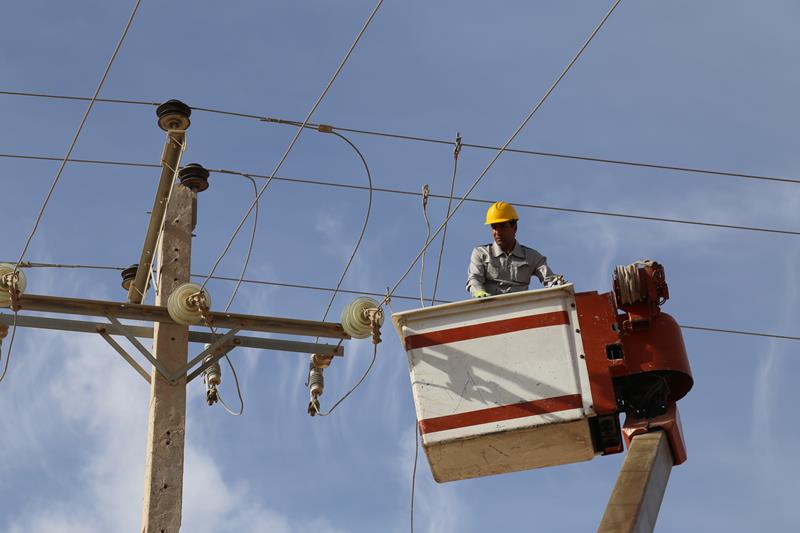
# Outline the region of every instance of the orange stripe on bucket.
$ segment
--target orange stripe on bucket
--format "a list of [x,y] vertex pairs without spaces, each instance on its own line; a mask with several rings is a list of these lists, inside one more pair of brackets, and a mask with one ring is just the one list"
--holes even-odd
[[405,340],[405,348],[408,350],[478,338],[491,336],[529,329],[552,326],[569,324],[569,317],[567,311],[557,311],[553,312],[526,316],[440,330],[407,336]]
[[582,399],[580,394],[574,394],[531,401],[456,414],[426,419],[419,422],[420,433],[424,434],[494,422],[557,412],[582,407]]

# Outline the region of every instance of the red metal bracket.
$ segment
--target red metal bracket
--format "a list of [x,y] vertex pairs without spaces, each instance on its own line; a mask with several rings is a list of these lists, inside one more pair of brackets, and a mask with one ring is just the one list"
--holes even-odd
[[635,418],[628,414],[624,423],[622,431],[626,444],[629,447],[634,436],[651,432],[655,430],[662,430],[666,433],[671,449],[675,466],[685,462],[687,458],[687,452],[678,410],[676,403],[672,402],[668,407],[666,413],[651,419],[639,418]]

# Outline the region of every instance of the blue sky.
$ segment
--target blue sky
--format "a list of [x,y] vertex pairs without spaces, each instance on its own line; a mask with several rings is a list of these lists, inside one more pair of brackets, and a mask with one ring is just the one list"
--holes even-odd
[[[512,146],[531,150],[796,178],[800,87],[796,1],[623,2],[586,52]],[[242,349],[234,354],[247,409],[240,419],[205,405],[200,381],[189,386],[183,529],[190,532],[407,531],[415,420],[405,354],[387,323],[374,370],[361,387],[327,419],[306,416],[305,356]],[[313,119],[339,126],[451,139],[460,131],[466,143],[502,145],[610,7],[610,2],[392,2],[387,0]],[[0,385],[0,531],[49,533],[137,531],[140,525],[148,388],[100,339],[81,334],[19,330],[7,380]],[[100,97],[155,101],[177,98],[189,104],[302,121],[374,5],[370,2],[152,2],[144,1]],[[673,471],[656,531],[786,531],[798,528],[797,427],[783,412],[799,368],[796,342],[684,330],[696,386],[680,404],[690,460]],[[522,208],[519,241],[540,250],[581,291],[609,291],[613,266],[648,256],[665,265],[671,298],[664,308],[682,324],[798,335],[798,237]],[[505,153],[473,193],[476,198],[797,231],[798,185]],[[438,485],[421,459],[417,480],[416,531],[592,531],[599,522],[623,454],[586,463]],[[5,2],[0,27],[0,90],[91,96],[134,2]],[[25,260],[29,261],[124,266],[137,261],[158,174],[154,169],[68,163]],[[334,287],[358,235],[366,207],[367,191],[276,182],[262,196],[261,216],[248,278]],[[378,292],[395,283],[425,240],[420,197],[376,192],[367,233],[343,288]],[[260,174],[270,173],[295,132],[291,127],[195,111],[183,162]],[[0,153],[63,157],[87,103],[0,95]],[[151,107],[96,103],[72,157],[157,164],[164,138]],[[367,158],[376,187],[448,194],[452,169],[451,146],[347,134]],[[0,261],[17,260],[59,163],[0,157],[3,205]],[[210,189],[201,194],[192,272],[206,273],[252,201],[252,186],[241,177],[213,174]],[[306,131],[278,174],[366,186],[365,170],[353,150],[333,136]],[[488,241],[483,204],[465,203],[449,226],[438,296],[461,299],[470,248]],[[320,320],[330,293],[245,284],[231,309],[240,312]],[[116,271],[29,269],[29,293],[123,300]],[[372,355],[367,341],[351,342],[329,371],[323,403],[328,406],[356,381]],[[455,192],[463,193],[492,157],[491,151],[463,149]],[[248,244],[245,230],[217,272],[237,276]],[[224,306],[233,284],[210,282],[213,301]],[[438,242],[426,256],[425,291],[431,292]],[[443,220],[447,200],[431,199],[429,214],[435,227]],[[418,265],[397,294],[418,295]],[[353,297],[341,295],[334,302],[334,317]],[[394,310],[414,308],[414,301],[394,299]],[[222,394],[236,401],[228,372]]]

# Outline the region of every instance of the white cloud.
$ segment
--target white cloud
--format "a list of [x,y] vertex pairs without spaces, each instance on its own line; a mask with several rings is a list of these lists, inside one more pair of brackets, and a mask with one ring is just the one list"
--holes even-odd
[[[143,489],[144,458],[149,387],[101,340],[86,335],[61,333],[44,336],[44,341],[34,346],[22,345],[16,355],[24,364],[19,365],[11,379],[23,381],[30,372],[39,372],[42,365],[35,350],[45,352],[56,372],[42,377],[39,389],[45,391],[36,402],[34,413],[22,413],[20,420],[31,417],[39,423],[26,426],[25,432],[35,442],[57,438],[57,433],[70,426],[81,443],[81,448],[70,451],[70,457],[79,456],[78,475],[68,482],[75,488],[63,501],[35,503],[6,516],[4,529],[13,533],[35,531],[39,533],[83,533],[139,530]],[[322,517],[299,520],[292,520],[264,506],[244,483],[227,480],[220,469],[220,462],[196,444],[186,443],[183,521],[183,530],[195,533],[231,531],[249,533],[270,532],[289,533],[313,530],[328,533],[338,532]],[[16,461],[30,464],[39,450],[24,450],[21,444],[12,450]],[[202,432],[202,419],[190,419],[194,434]],[[28,389],[27,395],[37,396]]]

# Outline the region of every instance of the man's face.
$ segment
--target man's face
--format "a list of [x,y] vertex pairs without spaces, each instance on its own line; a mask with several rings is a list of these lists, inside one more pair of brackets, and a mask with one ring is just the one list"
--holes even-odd
[[493,239],[504,251],[510,251],[513,247],[515,243],[515,237],[517,229],[516,224],[512,221],[506,221],[506,222],[491,224]]

